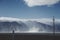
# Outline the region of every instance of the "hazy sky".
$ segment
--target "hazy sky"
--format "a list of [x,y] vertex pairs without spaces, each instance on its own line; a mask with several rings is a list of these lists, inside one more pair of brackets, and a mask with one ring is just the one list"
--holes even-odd
[[52,18],[52,16],[55,16],[56,18],[60,18],[60,1],[59,3],[60,0],[0,0],[0,16],[6,17],[10,17],[23,18]]

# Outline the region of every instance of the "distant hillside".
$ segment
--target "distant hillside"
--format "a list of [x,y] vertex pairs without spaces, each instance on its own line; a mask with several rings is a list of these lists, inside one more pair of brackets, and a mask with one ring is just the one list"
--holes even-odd
[[[53,32],[53,26],[51,18],[50,20],[48,19],[22,19],[14,18],[4,17],[0,17],[0,33],[5,32],[12,32],[13,28],[14,29],[16,33],[24,32],[31,33],[29,32],[34,33],[44,33],[49,32],[47,33],[52,32]],[[56,32],[60,32],[60,21],[58,20],[56,20],[55,25],[56,23],[55,27],[56,31],[55,29]],[[45,21],[44,22],[44,20],[45,20]]]

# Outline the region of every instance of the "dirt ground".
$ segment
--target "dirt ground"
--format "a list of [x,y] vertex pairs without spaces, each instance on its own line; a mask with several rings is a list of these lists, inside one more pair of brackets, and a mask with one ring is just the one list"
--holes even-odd
[[14,34],[10,33],[0,33],[0,40],[60,40],[60,35],[58,35],[54,36],[49,34],[50,35],[45,35],[37,34],[39,35],[33,34],[26,34],[18,33]]

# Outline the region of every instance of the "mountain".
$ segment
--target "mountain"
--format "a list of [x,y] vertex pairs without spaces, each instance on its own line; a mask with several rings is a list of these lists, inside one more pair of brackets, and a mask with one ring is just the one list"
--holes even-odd
[[[16,33],[27,32],[28,33],[32,32],[33,34],[33,32],[38,33],[43,33],[41,32],[45,33],[49,32],[47,33],[52,32],[53,32],[53,24],[52,19],[47,19],[49,18],[44,19],[46,18],[42,19],[21,19],[8,17],[0,17],[0,33],[5,32],[3,33],[8,32],[12,32],[12,30],[15,30]],[[60,32],[60,21],[57,19],[56,18],[55,25],[55,30],[56,32]]]

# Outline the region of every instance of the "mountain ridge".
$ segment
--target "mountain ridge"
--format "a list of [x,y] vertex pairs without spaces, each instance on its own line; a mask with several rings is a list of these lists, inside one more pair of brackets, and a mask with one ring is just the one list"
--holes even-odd
[[[44,19],[23,19],[25,20],[21,19],[13,18],[4,17],[0,17],[0,32],[12,32],[10,31],[15,30],[15,32],[24,32],[22,33],[26,32],[30,33],[30,32],[34,33],[38,33],[38,32],[42,33],[43,32],[44,33],[49,32],[47,33],[52,32],[53,32],[53,23],[51,19],[50,20],[48,19],[42,20]],[[56,23],[56,30],[54,31],[59,32],[60,32],[60,22],[58,23]]]

